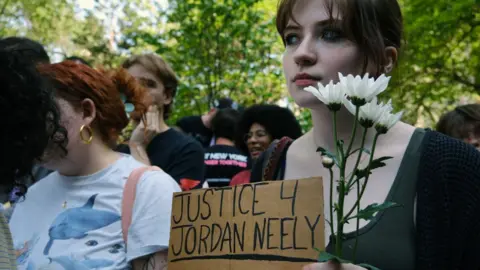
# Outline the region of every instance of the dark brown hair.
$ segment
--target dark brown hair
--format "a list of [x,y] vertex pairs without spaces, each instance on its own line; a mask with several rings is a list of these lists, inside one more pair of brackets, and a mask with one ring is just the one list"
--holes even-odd
[[163,112],[164,119],[167,119],[171,112],[171,108],[173,103],[173,99],[176,95],[178,84],[178,80],[176,75],[172,68],[159,56],[155,54],[146,54],[134,56],[128,59],[122,64],[123,68],[127,69],[137,64],[141,66],[150,72],[155,76],[163,83],[165,90],[165,94],[170,98],[172,98],[172,103],[164,105]]
[[41,74],[52,82],[56,96],[64,99],[74,106],[75,108],[79,108],[81,102],[87,98],[92,100],[96,107],[96,117],[92,124],[92,128],[97,132],[99,132],[102,139],[107,145],[114,145],[121,131],[128,125],[129,121],[125,109],[125,105],[121,98],[121,94],[126,95],[126,101],[133,104],[135,109],[131,114],[131,118],[140,117],[146,112],[148,104],[144,104],[147,92],[126,70],[120,69],[113,71],[98,71],[86,65],[80,64],[70,61],[66,61],[55,64],[41,65],[37,68]]
[[466,139],[470,137],[470,135],[480,135],[480,104],[470,104],[466,105],[459,106],[453,110],[444,114],[442,116],[437,124],[436,129],[439,132],[454,138],[461,139],[461,140]]
[[[397,0],[326,0],[327,6],[332,22],[336,19],[333,13],[333,6],[337,5],[339,12],[338,17],[342,19],[342,28],[350,39],[358,45],[365,58],[364,63],[364,70],[367,66],[370,60],[374,62],[377,68],[378,73],[382,72],[381,68],[387,61],[385,53],[385,48],[391,46],[399,50],[402,44],[403,28],[403,20],[401,10]],[[276,24],[277,30],[284,41],[284,31],[290,18],[295,21],[293,15],[293,10],[296,4],[304,0],[280,0],[277,13]]]

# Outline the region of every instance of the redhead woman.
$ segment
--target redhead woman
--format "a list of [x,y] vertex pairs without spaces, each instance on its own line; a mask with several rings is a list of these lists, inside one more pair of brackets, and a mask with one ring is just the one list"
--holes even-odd
[[122,232],[122,204],[124,187],[128,178],[133,171],[144,166],[129,155],[120,154],[112,150],[119,134],[129,121],[121,96],[125,95],[125,100],[136,107],[133,113],[144,114],[146,107],[142,105],[145,95],[145,90],[137,85],[136,81],[123,70],[116,71],[108,74],[97,71],[85,65],[68,62],[50,65],[43,65],[38,68],[41,74],[53,84],[56,102],[60,109],[61,122],[67,132],[68,144],[63,148],[51,146],[44,154],[42,166],[56,171],[33,185],[23,201],[18,203],[10,221],[19,269],[165,269],[169,237],[171,205],[173,192],[180,191],[178,184],[168,175],[161,171],[148,171],[140,175],[135,194],[135,199],[130,206],[132,210],[130,225]]
[[[369,205],[376,202],[393,201],[403,206],[378,213],[372,221],[361,221],[360,226],[357,262],[370,264],[381,269],[396,270],[417,269],[421,270],[460,269],[480,269],[480,182],[480,155],[473,147],[435,132],[416,128],[404,123],[399,123],[378,140],[376,156],[392,156],[386,167],[376,170],[371,177],[360,205]],[[334,147],[331,114],[326,106],[303,88],[339,81],[338,73],[357,75],[370,74],[374,77],[391,72],[396,65],[403,38],[402,14],[397,0],[282,0],[279,6],[277,17],[277,28],[285,46],[283,61],[284,72],[289,92],[299,106],[310,109],[314,128],[295,141],[286,151],[282,173],[277,175],[277,179],[295,179],[319,176],[324,178],[325,205],[328,205],[329,175],[327,169],[323,168],[320,154],[315,151],[319,145],[333,152]],[[344,108],[337,114],[339,137],[348,144],[354,121],[353,116]],[[346,238],[343,252],[345,259],[352,260],[356,223],[345,225]],[[331,263],[318,263],[308,269],[364,269],[352,264],[335,265]],[[351,209],[357,198],[356,192],[352,192],[346,197],[345,208]],[[330,239],[329,226],[325,226],[327,252],[334,250],[334,244]],[[257,166],[252,171],[253,182],[261,179],[262,169]],[[371,146],[374,134],[368,134],[366,146]],[[325,218],[332,221],[328,207],[325,207]],[[351,172],[353,164],[349,164],[346,174]]]

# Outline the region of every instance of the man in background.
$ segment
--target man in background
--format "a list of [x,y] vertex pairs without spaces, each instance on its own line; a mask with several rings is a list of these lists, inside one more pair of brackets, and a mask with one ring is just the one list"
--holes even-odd
[[479,150],[480,150],[480,104],[469,104],[465,105],[459,106],[453,110],[446,113],[442,115],[436,127],[437,131],[446,135],[463,141],[466,143],[470,144]]
[[206,148],[213,145],[214,141],[211,122],[218,110],[230,108],[236,110],[241,111],[242,109],[237,103],[232,100],[228,98],[222,98],[214,102],[214,107],[207,113],[203,115],[199,116],[190,116],[184,117],[177,121],[176,126],[183,132],[189,135],[194,138],[201,143],[204,148]]
[[[175,179],[184,191],[194,189],[201,188],[204,182],[205,167],[204,162],[204,149],[196,140],[168,126],[166,120],[171,113],[172,105],[178,87],[178,80],[172,68],[159,56],[155,54],[145,54],[131,57],[123,63],[123,67],[146,88],[153,103],[144,117],[146,122],[140,121],[141,116],[131,115],[134,129],[127,143],[119,146],[117,150],[124,153],[130,154],[137,160],[147,165],[157,166]],[[125,100],[127,106],[129,100]]]
[[237,123],[240,117],[240,113],[236,109],[226,108],[217,111],[211,122],[211,129],[215,140],[214,145],[206,149],[205,154],[205,161],[206,171],[205,178],[209,187],[221,187],[228,186],[233,176],[242,171],[246,170],[248,165],[248,157],[238,149],[235,146],[234,140]]

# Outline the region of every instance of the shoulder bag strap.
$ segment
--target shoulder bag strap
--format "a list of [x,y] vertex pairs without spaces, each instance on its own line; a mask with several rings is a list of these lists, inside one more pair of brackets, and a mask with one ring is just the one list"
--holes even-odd
[[141,177],[145,172],[150,171],[160,171],[161,169],[157,167],[153,166],[147,167],[141,167],[136,169],[132,171],[128,178],[123,191],[122,207],[121,212],[121,221],[122,233],[124,240],[125,244],[127,243],[128,235],[128,230],[131,224],[132,220],[133,207],[134,205],[136,194],[137,185]]
[[275,140],[268,148],[265,156],[263,168],[262,173],[262,181],[279,180],[277,176],[278,176],[277,172],[279,171],[279,163],[282,157],[284,152],[290,145],[294,141],[288,137],[284,137],[279,140]]

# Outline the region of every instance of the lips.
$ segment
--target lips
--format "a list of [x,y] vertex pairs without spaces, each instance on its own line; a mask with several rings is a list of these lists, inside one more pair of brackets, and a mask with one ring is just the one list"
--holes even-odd
[[251,147],[249,150],[250,154],[252,158],[256,158],[262,154],[264,150],[264,148],[260,147]]
[[313,86],[317,84],[322,79],[318,76],[314,76],[306,73],[299,73],[294,77],[293,81],[296,85],[302,87]]

